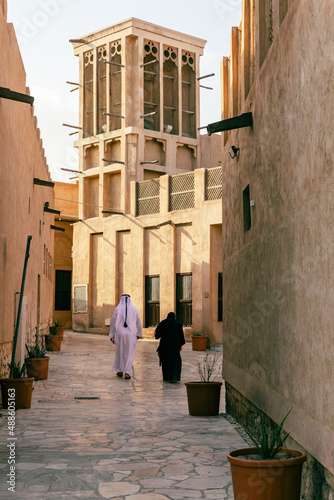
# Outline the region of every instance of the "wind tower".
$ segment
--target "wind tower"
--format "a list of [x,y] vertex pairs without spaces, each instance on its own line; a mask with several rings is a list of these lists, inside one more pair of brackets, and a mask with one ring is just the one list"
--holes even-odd
[[75,144],[79,151],[79,199],[80,203],[79,218],[83,219],[108,217],[112,212],[135,213],[135,207],[130,207],[130,182],[154,179],[162,175],[182,173],[200,168],[199,113],[199,63],[206,41],[133,18],[72,41],[75,55],[79,57],[80,76],[79,85],[80,100],[79,137]]

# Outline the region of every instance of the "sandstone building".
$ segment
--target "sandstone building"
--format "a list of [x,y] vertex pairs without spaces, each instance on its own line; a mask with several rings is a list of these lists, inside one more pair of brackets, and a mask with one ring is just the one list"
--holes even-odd
[[175,310],[179,319],[189,331],[202,329],[209,334],[211,343],[222,344],[220,288],[221,284],[221,171],[220,160],[221,146],[219,137],[200,136],[199,125],[200,58],[206,41],[132,18],[73,41],[75,55],[79,57],[80,77],[80,104],[79,137],[75,144],[79,151],[79,222],[74,225],[73,242],[73,329],[80,331],[106,331],[113,311],[123,293],[129,293],[139,310],[145,328],[153,327],[171,311]]
[[[16,361],[23,361],[25,354],[25,343],[33,343],[36,334],[42,335],[48,331],[48,326],[52,319],[53,275],[54,215],[48,210],[53,208],[54,198],[53,188],[41,138],[26,82],[26,76],[13,26],[7,22],[7,0],[0,0],[0,7],[0,207],[0,277],[1,281],[0,298],[0,376],[9,376],[8,364],[11,360],[14,332],[18,323],[18,338],[16,352]],[[19,324],[17,321],[26,251],[28,247],[28,237],[31,237],[25,279],[25,284]]]
[[[333,197],[334,189],[333,156],[334,92],[333,35],[334,3],[329,0],[314,3],[307,0],[244,0],[242,21],[239,28],[232,28],[230,57],[222,60],[222,116],[224,120],[246,113],[252,113],[253,125],[224,133],[226,163],[223,170],[223,254],[224,360],[223,375],[226,381],[226,408],[246,427],[254,430],[256,413],[260,409],[269,419],[279,422],[292,406],[285,428],[291,433],[290,444],[308,451],[308,459],[304,476],[303,493],[308,500],[331,499],[334,494],[334,431],[333,366],[334,350],[332,327],[334,320],[332,280],[334,258]],[[228,153],[232,146],[240,149],[232,160]]]

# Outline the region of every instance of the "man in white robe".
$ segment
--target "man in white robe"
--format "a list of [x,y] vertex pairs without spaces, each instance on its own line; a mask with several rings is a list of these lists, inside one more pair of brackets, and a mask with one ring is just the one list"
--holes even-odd
[[113,364],[112,369],[117,372],[117,376],[122,377],[124,372],[126,380],[131,378],[130,374],[132,367],[137,345],[137,339],[142,337],[142,329],[140,317],[138,310],[132,303],[130,296],[124,293],[121,298],[120,302],[116,308],[111,319],[109,335],[110,340],[116,345],[116,356]]

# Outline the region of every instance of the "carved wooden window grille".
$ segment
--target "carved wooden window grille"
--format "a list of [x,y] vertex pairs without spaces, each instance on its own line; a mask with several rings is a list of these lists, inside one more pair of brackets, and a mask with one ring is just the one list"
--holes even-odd
[[99,134],[107,132],[107,117],[105,114],[107,110],[106,97],[106,72],[107,70],[106,65],[107,55],[106,44],[98,48],[97,59],[97,134]]
[[109,89],[110,94],[109,123],[109,130],[117,130],[121,128],[122,124],[122,106],[121,99],[122,91],[121,93],[122,81],[122,48],[121,41],[117,40],[110,44],[110,62],[113,64],[108,64],[109,68],[110,90]]
[[179,127],[178,124],[178,70],[177,64],[178,54],[177,49],[168,46],[164,46],[163,80],[163,101],[164,99],[163,107],[164,111],[163,120],[163,132],[171,134],[178,134]]
[[221,166],[216,168],[208,169],[205,172],[205,200],[216,200],[222,198],[222,170]]
[[196,89],[195,85],[196,81],[195,66],[195,55],[187,51],[182,51],[182,136],[196,138]]
[[74,285],[73,288],[73,313],[88,313],[88,284],[83,284],[85,285]]
[[169,211],[181,210],[194,208],[195,204],[195,186],[194,173],[181,174],[170,176],[169,181]]
[[84,53],[84,105],[83,128],[83,137],[90,137],[94,135],[94,94],[93,90],[94,88],[94,52],[95,51],[91,50]]
[[136,211],[137,216],[144,215],[154,214],[160,212],[160,183],[159,179],[146,181],[138,182],[137,181],[136,188],[137,210]]
[[144,129],[159,131],[160,129],[160,101],[159,62],[159,44],[152,41],[145,40],[144,45],[144,57],[143,61],[144,83]]

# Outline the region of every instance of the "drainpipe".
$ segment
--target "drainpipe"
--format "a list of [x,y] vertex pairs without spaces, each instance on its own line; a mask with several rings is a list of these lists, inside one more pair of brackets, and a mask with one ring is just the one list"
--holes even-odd
[[29,256],[30,244],[32,237],[31,235],[28,235],[26,250],[24,266],[22,279],[21,286],[20,296],[18,308],[16,325],[13,342],[12,356],[11,360],[10,373],[10,379],[13,375],[13,368],[15,357],[17,341],[20,321],[22,305],[24,291],[25,281],[26,276],[27,264]]

